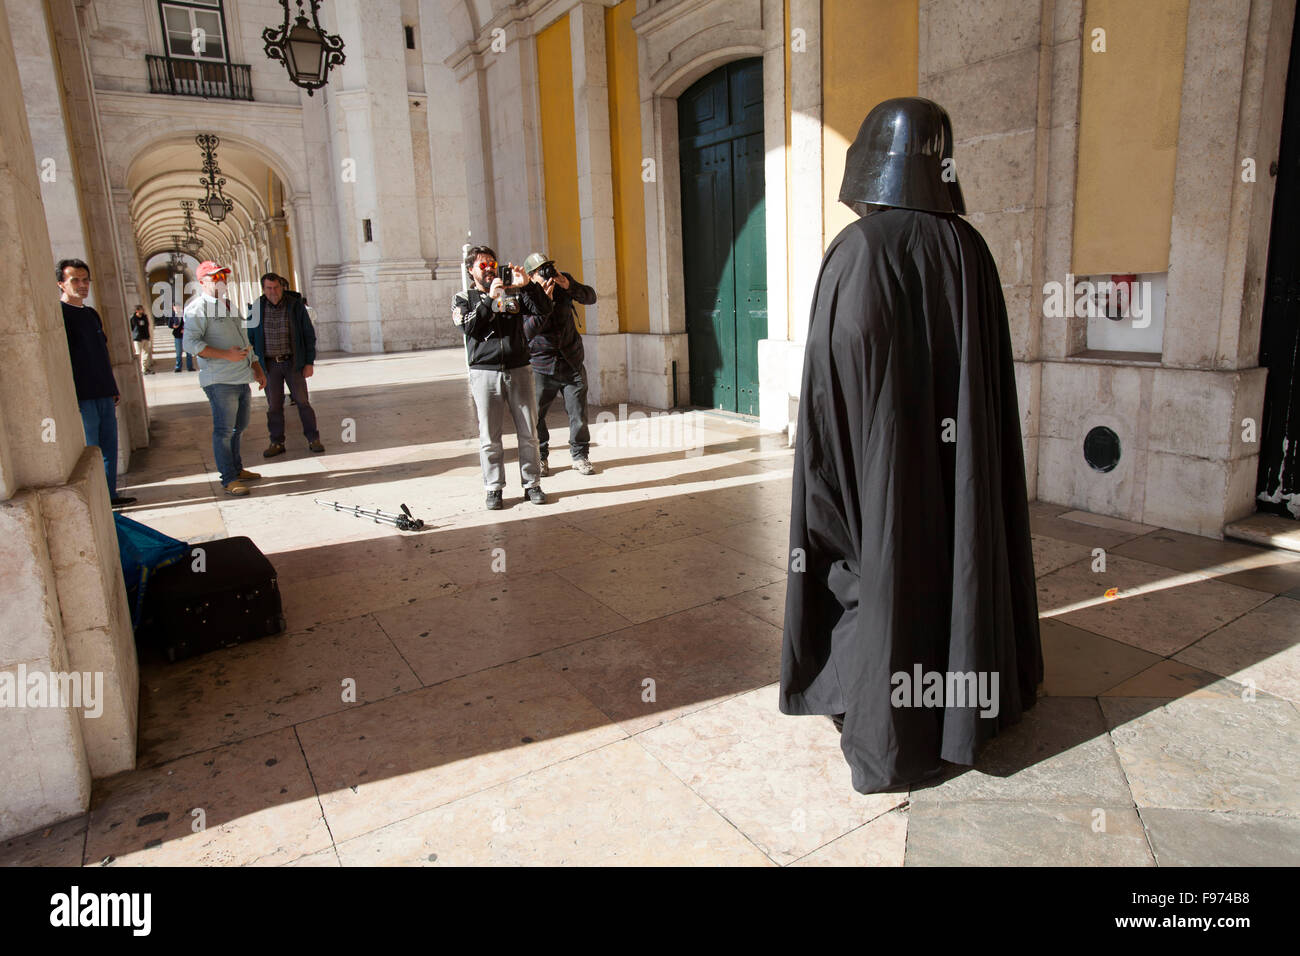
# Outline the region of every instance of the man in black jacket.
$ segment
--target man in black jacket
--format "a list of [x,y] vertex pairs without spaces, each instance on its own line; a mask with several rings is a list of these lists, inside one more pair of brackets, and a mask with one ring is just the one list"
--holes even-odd
[[474,286],[453,296],[452,321],[464,333],[470,386],[476,406],[480,439],[480,455],[488,510],[500,510],[505,482],[504,453],[501,437],[501,417],[507,406],[512,414],[518,440],[521,480],[527,499],[540,506],[546,499],[540,485],[537,434],[537,410],[528,348],[523,329],[523,315],[549,315],[553,305],[539,285],[529,281],[523,270],[514,267],[509,275],[499,275],[495,252],[484,245],[469,248],[463,265]]
[[267,416],[270,444],[262,456],[269,458],[285,453],[285,433],[284,390],[286,385],[297,409],[309,449],[316,454],[326,451],[320,440],[315,413],[309,401],[307,379],[313,375],[316,350],[316,335],[302,297],[287,290],[283,279],[274,273],[266,273],[261,280],[263,294],[249,307],[249,339],[256,357],[266,374]]
[[585,476],[595,473],[587,455],[590,441],[586,409],[587,386],[585,378],[583,341],[576,328],[573,302],[589,306],[597,301],[594,289],[579,282],[572,275],[557,270],[554,261],[535,251],[525,259],[524,268],[534,282],[539,283],[554,305],[550,315],[529,315],[525,317],[524,330],[529,343],[538,412],[539,455],[541,475],[548,476],[549,430],[546,423],[547,412],[556,395],[561,395],[569,418],[570,430],[570,450],[574,469]]

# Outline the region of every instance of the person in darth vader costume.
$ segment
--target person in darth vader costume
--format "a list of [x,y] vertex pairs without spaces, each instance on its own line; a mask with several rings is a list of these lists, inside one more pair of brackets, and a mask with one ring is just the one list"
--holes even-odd
[[810,317],[796,436],[788,585],[779,701],[783,714],[833,716],[856,790],[865,793],[901,789],[942,772],[944,763],[973,764],[982,745],[1033,705],[1043,672],[1019,415],[1007,314],[996,267],[982,236],[963,219],[965,204],[953,169],[951,124],[945,110],[929,100],[912,97],[884,101],[869,113],[848,153],[839,199],[861,216],[832,241],[821,266]]

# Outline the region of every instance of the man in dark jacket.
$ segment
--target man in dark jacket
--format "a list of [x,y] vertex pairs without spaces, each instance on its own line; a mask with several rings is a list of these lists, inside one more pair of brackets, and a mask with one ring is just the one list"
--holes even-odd
[[550,316],[530,315],[525,316],[524,329],[529,344],[538,410],[538,425],[540,468],[542,477],[548,475],[549,430],[546,421],[547,412],[556,395],[561,395],[569,418],[571,456],[575,470],[586,476],[595,473],[587,455],[590,441],[586,407],[587,386],[585,378],[583,341],[576,328],[573,302],[589,306],[597,301],[594,289],[579,282],[572,275],[557,270],[554,261],[536,251],[526,258],[524,268],[534,282],[539,283],[554,305]]
[[842,748],[856,789],[865,793],[905,788],[942,771],[945,763],[973,764],[982,746],[1031,708],[1043,673],[1026,486],[1010,329],[996,265],[983,238],[969,223],[952,166],[952,130],[947,114],[932,101],[910,97],[885,101],[870,112],[848,152],[840,199],[862,217],[836,235],[826,252],[813,296],[797,425],[780,703],[784,714],[839,716]]
[[313,375],[316,352],[316,338],[313,326],[301,296],[286,290],[284,281],[275,273],[266,273],[261,280],[263,294],[249,307],[249,339],[256,357],[266,374],[267,418],[270,443],[262,456],[269,458],[284,454],[286,430],[284,404],[284,391],[286,383],[296,406],[309,449],[316,454],[326,451],[320,440],[315,413],[309,401],[307,379]]
[[547,501],[540,485],[537,436],[537,410],[527,342],[523,330],[523,315],[549,316],[553,305],[540,286],[530,281],[524,271],[514,266],[507,275],[499,275],[495,254],[488,246],[474,246],[467,251],[463,266],[474,285],[453,296],[452,321],[464,333],[470,386],[477,412],[480,440],[480,456],[488,510],[500,510],[505,482],[504,451],[501,439],[501,420],[505,409],[510,409],[518,440],[521,480],[527,499],[539,506]]

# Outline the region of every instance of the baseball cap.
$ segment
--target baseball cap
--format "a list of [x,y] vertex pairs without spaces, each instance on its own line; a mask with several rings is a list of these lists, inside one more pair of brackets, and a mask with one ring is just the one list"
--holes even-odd
[[554,261],[540,252],[533,252],[524,261],[523,268],[526,273],[531,274],[549,262]]
[[208,260],[203,262],[198,266],[196,274],[198,279],[201,280],[224,273],[228,275],[232,272],[228,267],[220,266],[216,262]]

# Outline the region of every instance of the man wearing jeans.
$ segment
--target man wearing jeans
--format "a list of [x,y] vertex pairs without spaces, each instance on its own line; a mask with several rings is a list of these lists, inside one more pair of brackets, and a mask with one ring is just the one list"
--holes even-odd
[[537,413],[528,347],[524,337],[522,315],[548,315],[553,305],[543,290],[516,267],[499,276],[495,253],[485,245],[469,248],[463,265],[475,286],[453,296],[452,320],[465,336],[469,381],[477,411],[480,441],[480,456],[488,510],[501,510],[505,478],[501,418],[508,407],[514,421],[518,440],[521,482],[528,500],[539,505],[546,501],[540,482],[536,425]]
[[244,497],[250,493],[245,482],[262,477],[243,468],[240,452],[240,435],[249,422],[251,403],[250,382],[256,380],[260,389],[265,387],[266,377],[252,350],[244,323],[224,297],[224,286],[231,270],[207,260],[198,266],[197,277],[202,291],[185,308],[184,351],[198,357],[200,384],[208,398],[213,416],[213,454],[225,494]]
[[273,273],[266,273],[261,280],[263,294],[250,308],[249,333],[255,356],[264,369],[267,377],[267,419],[270,444],[262,456],[269,458],[284,454],[286,433],[284,403],[285,385],[296,406],[309,449],[316,454],[326,451],[320,440],[315,413],[310,403],[306,379],[312,377],[315,354],[315,332],[301,296],[287,294],[283,278]]
[[62,311],[80,414],[82,419],[86,445],[101,448],[112,506],[117,507],[135,502],[135,497],[119,496],[116,489],[118,444],[115,407],[120,399],[101,319],[95,309],[85,305],[84,301],[89,292],[91,280],[88,264],[79,259],[62,259],[57,266],[56,275],[61,294]]

